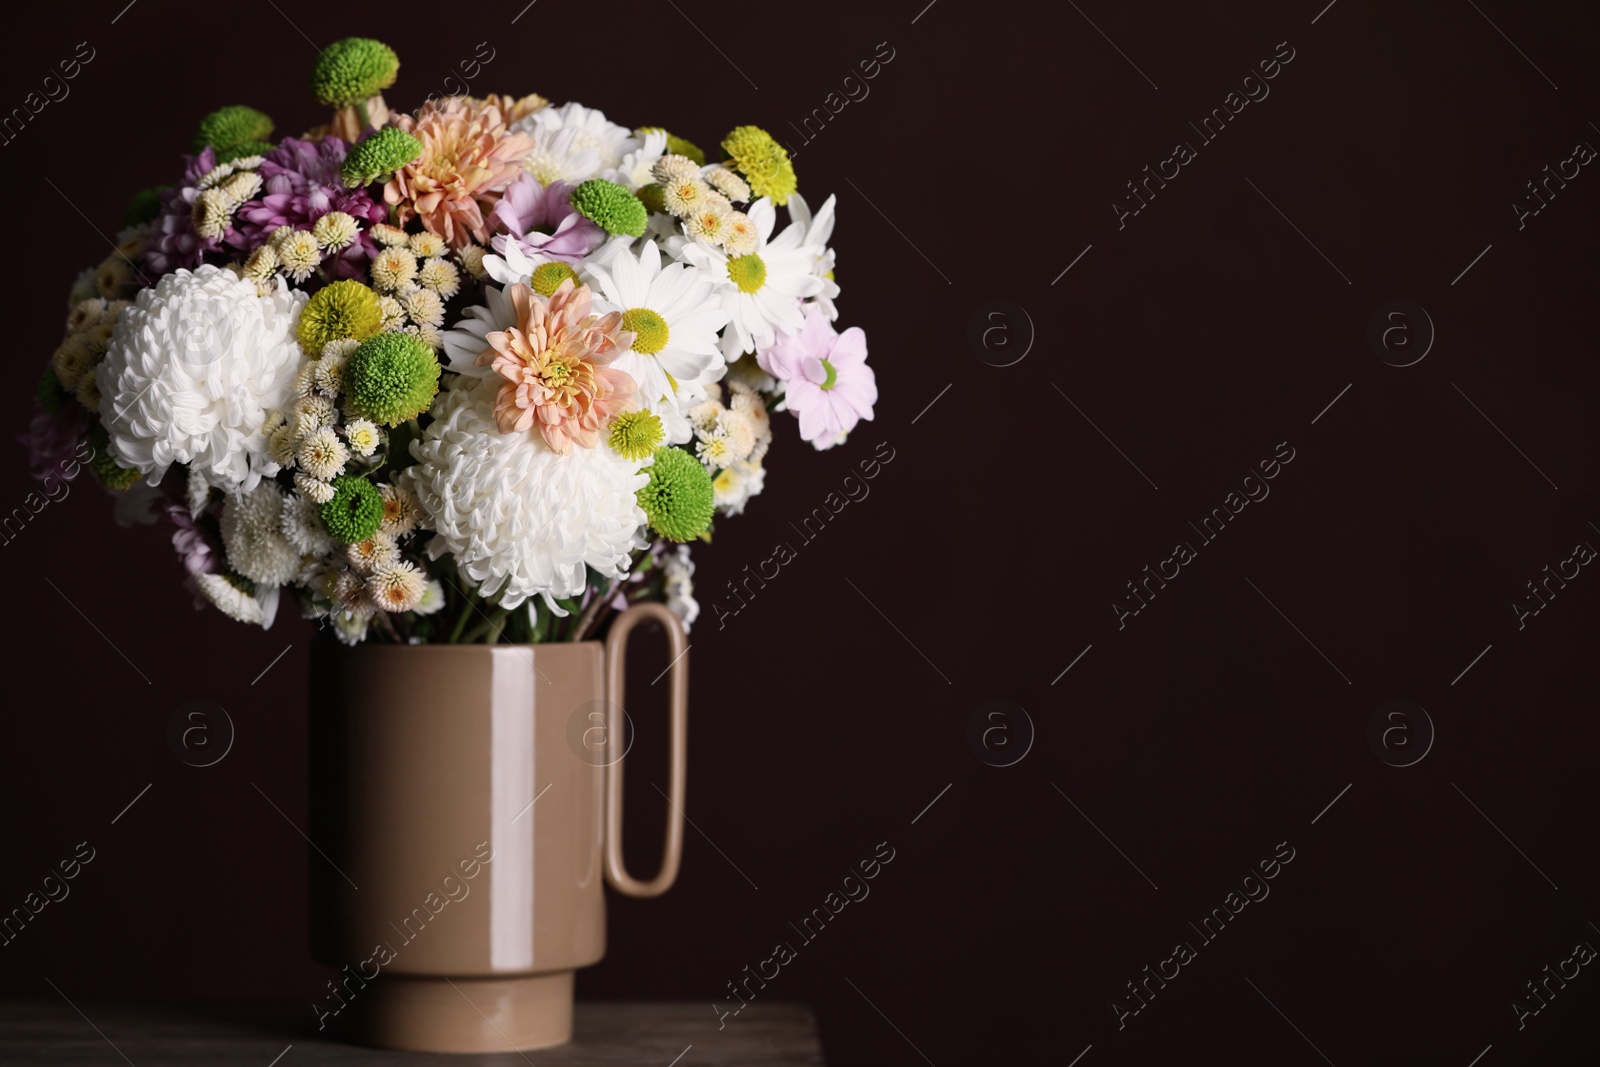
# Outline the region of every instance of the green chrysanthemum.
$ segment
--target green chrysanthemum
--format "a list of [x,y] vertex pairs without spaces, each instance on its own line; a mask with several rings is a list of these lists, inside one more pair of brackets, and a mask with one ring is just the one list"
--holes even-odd
[[643,235],[648,219],[645,206],[636,196],[620,185],[603,179],[592,179],[582,183],[572,191],[570,200],[573,209],[612,234],[636,237]]
[[341,176],[346,186],[355,188],[369,184],[397,170],[419,157],[423,151],[423,143],[402,129],[388,126],[351,148],[341,168]]
[[320,507],[320,516],[330,535],[344,544],[356,544],[371,538],[378,530],[384,517],[384,501],[377,488],[364,478],[356,475],[341,475],[333,480],[334,496]]
[[659,416],[646,411],[636,410],[623,413],[615,418],[608,436],[608,445],[629,461],[640,461],[651,455],[661,443],[664,437],[664,431]]
[[160,193],[168,187],[164,185],[144,189],[135,194],[125,209],[123,225],[129,228],[141,225],[156,219],[160,210]]
[[266,142],[274,128],[273,120],[262,112],[248,106],[236,105],[219,109],[206,116],[201,122],[194,140],[193,151],[198,153],[209,145],[219,156],[227,150],[247,142]]
[[140,479],[141,474],[138,470],[122,467],[110,453],[108,433],[100,422],[96,421],[90,428],[87,440],[93,452],[89,460],[90,469],[98,480],[109,489],[120,491],[128,488]]
[[368,38],[352,37],[333,43],[318,57],[312,76],[312,91],[320,103],[337,108],[348,107],[366,99],[393,85],[398,73],[399,60],[395,52],[381,42]]
[[722,147],[727,155],[729,165],[743,176],[756,196],[769,196],[776,205],[784,206],[797,187],[796,174],[787,150],[765,131],[757,126],[742,126],[734,129],[722,142]]
[[46,367],[38,383],[36,395],[41,408],[48,413],[55,413],[59,411],[67,398],[68,394],[52,368]]
[[562,282],[570,278],[576,286],[581,284],[574,270],[564,263],[552,261],[538,265],[532,273],[530,281],[530,288],[540,295],[548,298],[558,289]]
[[670,541],[681,543],[698,537],[708,529],[714,512],[714,493],[710,477],[699,461],[682,449],[670,447],[658,450],[648,471],[650,482],[636,493],[640,507],[645,511],[651,528]]
[[332,341],[350,339],[364,341],[378,333],[382,326],[383,314],[377,294],[367,286],[355,280],[341,280],[332,283],[317,291],[310,299],[302,311],[296,334],[304,352],[312,358],[319,358],[325,345]]
[[667,141],[666,153],[682,155],[692,160],[699,166],[704,166],[706,162],[704,151],[691,141],[675,135],[661,127],[646,127],[641,129],[639,133],[660,132],[665,134]]
[[636,194],[649,213],[665,213],[664,190],[661,184],[652,182],[641,187]]
[[219,163],[231,162],[244,157],[265,155],[276,147],[268,141],[246,141],[217,153],[217,158]]
[[417,416],[427,409],[436,393],[441,368],[431,348],[413,333],[378,333],[364,341],[351,356],[345,368],[345,390],[351,407],[358,414],[390,428]]

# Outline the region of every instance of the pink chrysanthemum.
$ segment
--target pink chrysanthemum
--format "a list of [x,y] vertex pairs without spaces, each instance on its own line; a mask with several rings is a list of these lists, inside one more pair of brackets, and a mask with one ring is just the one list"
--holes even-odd
[[815,309],[810,310],[799,333],[779,332],[774,343],[758,352],[758,362],[761,368],[785,384],[785,406],[799,417],[800,435],[820,451],[841,442],[862,418],[871,421],[878,396],[874,371],[866,365],[867,351],[864,331],[855,326],[837,334],[825,316]]
[[590,314],[591,291],[567,278],[548,300],[535,294],[526,284],[516,283],[508,290],[518,324],[486,335],[490,347],[477,360],[505,379],[495,402],[495,419],[502,432],[525,432],[536,425],[551,450],[565,454],[573,442],[590,449],[600,443],[602,430],[626,407],[636,388],[631,376],[608,365],[632,346],[636,334],[623,329],[621,312],[598,316]]
[[454,248],[461,248],[475,239],[485,245],[490,238],[484,210],[493,208],[504,188],[521,173],[520,161],[533,147],[531,136],[508,132],[501,112],[495,104],[452,97],[426,103],[416,117],[397,115],[393,123],[423,142],[423,152],[416,160],[397,171],[384,188],[385,200],[395,207],[400,224],[419,217],[426,229],[440,236]]

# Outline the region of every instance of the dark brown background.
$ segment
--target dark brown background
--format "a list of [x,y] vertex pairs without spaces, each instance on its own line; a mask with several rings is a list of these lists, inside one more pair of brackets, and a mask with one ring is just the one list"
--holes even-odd
[[[497,55],[472,89],[546,93],[709,143],[740,121],[786,132],[886,40],[895,57],[795,160],[807,195],[838,194],[843,319],[867,328],[883,398],[874,424],[822,457],[782,433],[765,495],[697,556],[707,617],[694,631],[691,830],[682,880],[660,901],[612,900],[609,957],[580,978],[581,996],[673,998],[711,1002],[882,840],[898,858],[762,996],[814,1004],[831,1063],[1070,1062],[1212,1062],[1461,1064],[1593,1063],[1600,979],[1587,968],[1519,1033],[1511,998],[1581,939],[1599,945],[1593,660],[1600,581],[1586,570],[1520,633],[1509,605],[1522,585],[1596,532],[1594,280],[1600,177],[1590,165],[1520,232],[1511,205],[1525,182],[1599,136],[1593,59],[1600,19],[1592,5],[1308,3],[1022,5],[954,0],[778,6],[536,3],[512,26],[520,4],[387,6],[362,20],[333,5],[206,6],[119,1],[42,9],[0,76],[0,105],[13,106],[85,38],[98,54],[1,155],[9,178],[10,425],[21,428],[35,371],[59,339],[60,299],[76,271],[101,259],[131,191],[172,178],[197,118],[215,105],[249,101],[292,130],[319,118],[302,87],[317,46],[356,32],[382,35],[405,61],[393,103],[412,107],[487,39]],[[264,794],[304,825],[308,625],[290,618],[264,634],[191,610],[163,532],[118,530],[87,477],[5,547],[10,708],[0,787],[5,819],[0,907],[9,910],[83,839],[98,858],[1,956],[0,993],[21,996],[161,996],[312,998],[325,976],[305,951],[307,848]],[[1271,890],[1119,1033],[1109,1002],[1283,840],[1297,851]],[[747,610],[718,631],[709,606],[724,581],[757,560],[882,440],[895,461]],[[1284,40],[1297,54],[1271,87],[1120,233],[1109,203]],[[1109,603],[1282,440],[1297,458],[1122,632]],[[196,698],[225,706],[239,733],[226,761],[198,770],[173,759],[162,734],[173,709]],[[1438,331],[1428,358],[1404,370],[1380,363],[1364,339],[1369,313],[1395,298],[1423,305]],[[990,697],[1026,707],[1038,739],[1015,767],[986,767],[966,742],[967,716]],[[1368,715],[1392,697],[1426,707],[1438,736],[1421,764],[1386,767],[1366,743]],[[993,298],[1024,307],[1036,338],[1022,363],[987,367],[966,342],[970,317]],[[29,485],[19,450],[0,466],[0,501],[19,504]],[[642,841],[657,809],[640,771],[632,813]]]

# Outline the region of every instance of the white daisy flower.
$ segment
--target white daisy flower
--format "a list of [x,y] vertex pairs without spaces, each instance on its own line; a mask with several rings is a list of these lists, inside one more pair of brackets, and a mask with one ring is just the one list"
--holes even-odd
[[731,322],[722,339],[722,352],[729,361],[772,341],[779,329],[796,333],[805,322],[800,302],[820,293],[823,281],[811,272],[815,257],[809,247],[802,244],[803,230],[792,224],[773,239],[771,235],[776,221],[775,209],[765,196],[751,205],[748,215],[756,230],[756,248],[748,254],[731,256],[723,250],[698,242],[682,241],[677,255],[713,281]]
[[635,139],[638,146],[625,154],[618,166],[604,171],[601,176],[634,191],[654,181],[653,166],[662,157],[667,145],[667,136],[664,130],[651,130],[644,133],[642,141]]
[[701,393],[705,384],[721,378],[725,364],[718,351],[718,332],[728,321],[728,312],[718,304],[712,282],[704,274],[679,262],[662,266],[660,250],[653,242],[644,242],[637,255],[624,253],[612,257],[606,267],[590,268],[599,302],[623,313],[623,327],[637,335],[632,347],[610,365],[629,374],[637,384],[639,398],[648,410],[662,416],[669,440],[677,444],[688,440],[688,426],[682,414],[687,402]]
[[810,300],[830,321],[837,321],[838,312],[833,300],[839,295],[840,287],[832,278],[836,254],[827,245],[835,225],[836,196],[830,195],[814,217],[803,198],[796,194],[792,194],[787,205],[793,226],[802,232],[801,243],[812,255],[811,271],[822,283],[820,291]]
[[536,146],[523,163],[524,168],[543,184],[564,180],[576,183],[620,167],[625,157],[640,148],[641,144],[631,131],[607,120],[603,112],[572,102],[559,107],[546,107],[513,123],[512,131],[532,134]]

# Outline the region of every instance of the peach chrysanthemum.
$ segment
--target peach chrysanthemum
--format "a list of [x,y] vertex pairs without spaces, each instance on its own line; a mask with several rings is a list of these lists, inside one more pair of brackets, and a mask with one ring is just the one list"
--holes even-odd
[[490,347],[477,360],[505,379],[495,400],[494,414],[501,432],[525,432],[536,425],[548,445],[555,453],[566,453],[573,442],[590,449],[602,441],[601,432],[626,406],[637,388],[628,373],[607,366],[631,347],[636,334],[623,328],[620,311],[601,316],[590,314],[591,290],[567,278],[547,300],[519,282],[507,290],[516,314],[516,325],[486,334]]
[[526,134],[508,132],[501,109],[493,103],[474,103],[462,97],[452,97],[426,103],[416,117],[396,115],[395,124],[422,142],[424,151],[416,160],[397,171],[384,188],[385,201],[394,207],[400,223],[419,217],[427,230],[440,236],[453,248],[461,248],[475,239],[484,244],[490,239],[484,213],[493,207],[506,185],[521,173],[519,161],[533,149],[533,139]]

